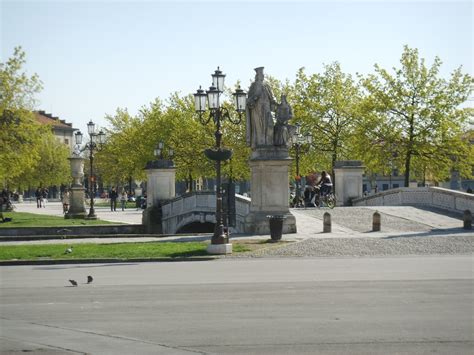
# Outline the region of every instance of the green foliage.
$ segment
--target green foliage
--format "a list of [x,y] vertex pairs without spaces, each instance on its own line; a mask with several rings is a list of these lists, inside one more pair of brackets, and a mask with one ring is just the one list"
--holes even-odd
[[101,176],[105,183],[116,186],[132,177],[138,180],[145,178],[144,165],[145,154],[143,140],[144,132],[142,132],[143,118],[139,116],[135,117],[131,116],[126,109],[118,108],[114,116],[107,115],[105,119],[109,122],[110,127],[106,129],[107,141],[101,150],[95,154],[96,173]]
[[50,127],[46,126],[40,127],[43,131],[40,136],[41,140],[38,150],[38,159],[30,166],[28,166],[20,176],[12,181],[17,186],[58,186],[62,184],[66,184],[70,182],[71,178],[70,164],[68,158],[70,155],[69,147],[58,141],[51,131]]
[[41,82],[36,74],[29,76],[22,70],[26,56],[21,47],[16,47],[13,56],[4,63],[0,63],[0,162],[0,181],[7,186],[11,184],[19,177],[37,166],[39,158],[39,151],[42,141],[42,134],[46,131],[35,120],[31,111],[35,104],[34,94],[41,90]]
[[467,74],[461,74],[461,68],[456,69],[448,80],[438,77],[441,59],[436,57],[432,66],[428,68],[423,58],[419,58],[418,50],[405,47],[400,61],[401,69],[394,68],[393,74],[375,64],[375,73],[361,80],[367,94],[361,107],[361,119],[356,131],[359,143],[358,151],[369,166],[375,170],[390,161],[405,174],[405,187],[409,184],[410,178],[424,179],[426,175],[437,181],[444,179],[448,176],[450,169],[456,167],[465,175],[472,174],[473,159],[472,148],[464,137],[465,125],[468,118],[472,116],[472,109],[460,107],[472,93],[473,78]]
[[351,75],[342,72],[339,62],[335,62],[325,66],[324,72],[320,74],[306,75],[302,67],[298,72],[290,99],[293,104],[294,119],[292,123],[300,123],[305,132],[313,135],[313,150],[308,154],[304,155],[302,161],[303,173],[313,170],[332,170],[337,160],[354,158],[351,154],[352,149],[351,144],[355,119],[361,94]]

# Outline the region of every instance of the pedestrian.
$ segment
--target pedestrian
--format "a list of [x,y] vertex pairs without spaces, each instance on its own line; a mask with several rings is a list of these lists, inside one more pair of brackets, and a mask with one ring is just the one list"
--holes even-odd
[[37,204],[37,208],[41,208],[42,206],[42,192],[40,188],[41,187],[38,187],[35,192],[35,195]]
[[127,197],[127,193],[123,188],[120,198],[122,211],[126,210],[125,209],[126,204],[128,196]]
[[304,192],[304,207],[316,207],[315,201],[316,191],[315,191],[313,186],[309,185],[306,185]]
[[116,190],[115,186],[113,186],[112,189],[109,194],[110,201],[111,211],[116,211],[116,207],[117,203],[118,194]]
[[47,188],[43,188],[41,192],[42,198],[43,207],[45,208],[46,207],[47,197],[48,199],[48,194],[49,192]]
[[63,212],[65,215],[68,211],[69,206],[70,202],[70,194],[68,190],[65,190],[64,194],[63,195],[62,201],[63,205]]

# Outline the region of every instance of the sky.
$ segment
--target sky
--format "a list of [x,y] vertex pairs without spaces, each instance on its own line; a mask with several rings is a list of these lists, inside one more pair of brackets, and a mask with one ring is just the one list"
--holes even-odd
[[404,44],[417,49],[429,66],[437,55],[443,62],[440,74],[445,77],[461,64],[465,73],[473,74],[473,6],[471,1],[359,1],[353,0],[337,1],[160,1],[64,0],[46,1],[0,0],[0,24],[1,62],[5,62],[12,55],[14,47],[21,46],[27,54],[26,70],[28,74],[37,73],[43,83],[43,91],[37,95],[38,107],[71,123],[85,133],[88,120],[106,127],[105,115],[114,113],[117,108],[127,108],[132,115],[158,97],[165,101],[174,91],[184,95],[195,92],[199,85],[206,89],[211,83],[211,75],[218,66],[226,75],[226,84],[232,86],[240,80],[245,91],[255,76],[254,68],[264,66],[265,72],[280,80],[294,81],[298,69],[304,67],[307,74],[322,72],[323,65],[338,61],[346,73],[373,73],[375,63],[387,69],[398,67]]

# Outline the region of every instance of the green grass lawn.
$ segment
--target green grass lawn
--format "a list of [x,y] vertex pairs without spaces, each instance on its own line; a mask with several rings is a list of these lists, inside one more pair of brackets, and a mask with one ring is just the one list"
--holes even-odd
[[[96,207],[109,207],[110,209],[110,201],[108,202],[95,202],[94,205]],[[125,206],[126,209],[136,209],[136,202],[127,202]],[[121,202],[119,201],[117,201],[117,210],[120,209],[121,209]],[[87,202],[89,202],[88,200]]]
[[0,228],[30,227],[53,227],[89,225],[120,224],[119,223],[100,220],[69,219],[63,218],[65,217],[41,215],[23,212],[3,212],[3,216],[13,219],[10,222],[0,223]]
[[[209,242],[150,242],[146,243],[128,243],[106,244],[72,244],[73,252],[65,255],[65,250],[71,245],[59,244],[25,245],[4,246],[0,247],[0,260],[32,260],[65,259],[105,259],[109,258],[122,259],[147,258],[169,258],[199,256],[204,256],[208,255],[206,249]],[[249,251],[251,248],[243,244],[233,244],[233,253]]]

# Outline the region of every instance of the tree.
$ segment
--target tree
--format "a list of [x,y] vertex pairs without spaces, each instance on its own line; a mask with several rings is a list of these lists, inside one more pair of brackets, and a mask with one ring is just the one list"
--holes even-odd
[[42,89],[41,82],[36,74],[29,76],[21,70],[26,61],[26,53],[19,47],[15,47],[13,56],[4,63],[0,63],[0,144],[1,148],[0,153],[0,179],[4,185],[11,184],[17,178],[38,165],[39,153],[39,147],[41,147],[41,137],[46,128],[38,124],[35,120],[32,111],[36,103],[34,95]]
[[312,164],[314,166],[326,167],[333,171],[336,160],[351,157],[351,140],[360,97],[359,89],[350,75],[343,73],[339,63],[335,62],[324,67],[324,72],[320,74],[306,75],[302,67],[298,72],[294,87],[293,94],[290,99],[293,103],[294,115],[305,130],[313,135],[313,142],[316,152],[311,157],[305,156],[302,162],[303,166]]
[[419,58],[418,50],[405,46],[400,62],[401,68],[393,68],[393,75],[376,64],[374,73],[361,81],[368,95],[363,105],[364,119],[359,127],[358,136],[362,144],[366,147],[365,151],[359,150],[368,161],[378,154],[378,160],[382,161],[390,155],[401,163],[405,176],[405,186],[409,186],[412,170],[415,166],[423,179],[427,173],[436,179],[441,179],[446,177],[451,167],[455,164],[464,174],[472,172],[472,156],[468,141],[463,138],[466,120],[474,113],[471,108],[463,108],[459,105],[464,103],[472,92],[473,78],[467,74],[462,74],[460,67],[453,71],[449,81],[439,77],[439,70],[442,63],[437,56],[430,68],[426,67],[424,58]]
[[126,109],[117,108],[115,115],[107,115],[105,119],[109,122],[110,127],[106,129],[107,141],[100,151],[95,154],[97,174],[101,176],[104,182],[113,185],[119,185],[133,177],[137,179],[142,179],[146,176],[144,171],[146,155],[144,151],[147,143],[143,141],[144,131],[143,133],[144,118],[139,115],[135,117],[131,116]]
[[38,164],[34,166],[29,167],[16,179],[14,181],[17,186],[41,186],[45,187],[50,186],[58,186],[62,184],[66,184],[70,182],[70,164],[67,159],[70,155],[69,147],[58,141],[50,130],[50,127],[46,126],[49,128],[41,136],[41,144],[38,149]]

